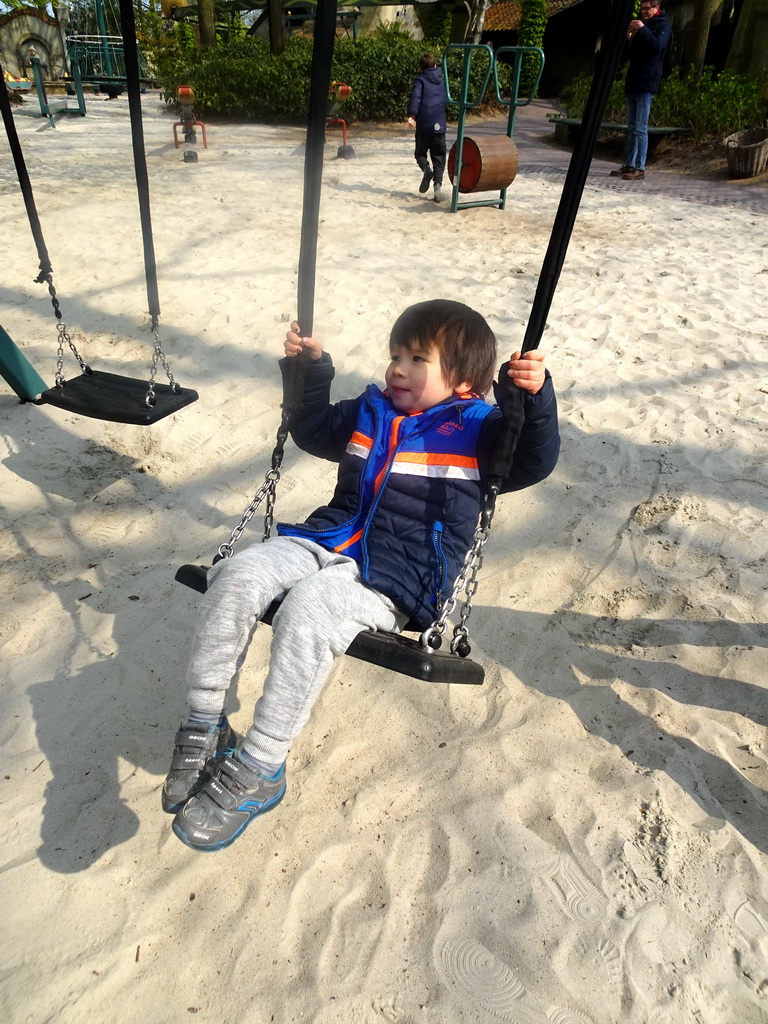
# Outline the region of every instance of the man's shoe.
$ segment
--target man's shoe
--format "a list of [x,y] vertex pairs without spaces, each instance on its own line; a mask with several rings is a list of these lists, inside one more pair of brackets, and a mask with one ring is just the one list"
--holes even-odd
[[438,184],[435,184],[434,189],[434,202],[439,203],[443,201],[442,189],[442,185]]
[[187,800],[202,788],[211,778],[216,762],[226,754],[233,752],[237,744],[237,737],[226,719],[221,726],[193,726],[181,725],[176,735],[171,765],[162,790],[162,807],[164,811],[175,814],[183,807]]
[[622,175],[623,180],[642,180],[645,178],[645,174],[644,170],[634,169],[633,169]]
[[627,173],[635,169],[630,165],[622,165],[620,168],[610,171],[610,176],[614,176],[618,177],[622,176]]
[[432,170],[426,169],[423,173],[423,177],[418,190],[420,194],[425,194],[428,190],[433,177]]
[[219,764],[213,778],[183,806],[174,819],[172,827],[178,838],[191,848],[201,851],[215,851],[230,846],[254,818],[272,809],[282,800],[286,790],[285,769],[284,763],[274,777],[267,777],[248,767],[235,756],[226,755]]

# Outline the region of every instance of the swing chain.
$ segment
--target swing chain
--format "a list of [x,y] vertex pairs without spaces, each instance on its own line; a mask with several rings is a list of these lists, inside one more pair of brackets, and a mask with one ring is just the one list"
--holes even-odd
[[472,600],[479,586],[477,575],[483,564],[483,549],[489,538],[493,518],[498,487],[495,483],[491,483],[481,515],[474,533],[472,546],[468,552],[461,570],[454,584],[452,594],[442,606],[440,614],[433,624],[420,636],[422,647],[437,650],[442,646],[442,639],[447,627],[447,619],[455,608],[462,592],[466,594],[460,612],[460,623],[454,627],[450,648],[452,654],[467,658],[471,651],[469,639],[468,621],[472,611]]
[[157,318],[153,316],[151,326],[154,339],[154,345],[148,389],[145,399],[145,405],[149,408],[154,407],[156,403],[155,384],[158,359],[162,362],[172,391],[176,394],[181,393],[181,387],[175,380],[159,340],[159,330]]
[[84,374],[90,374],[92,371],[83,360],[76,347],[72,341],[67,328],[63,322],[59,321],[57,325],[58,338],[57,361],[55,380],[56,387],[63,388],[66,383],[63,372],[63,361],[64,343],[66,342],[79,363],[81,370]]
[[213,560],[214,564],[221,560],[232,556],[234,546],[239,540],[248,524],[258,509],[265,497],[267,497],[267,510],[265,516],[265,526],[264,541],[270,536],[275,502],[277,484],[280,478],[280,470],[270,469],[266,473],[264,482],[244,512],[239,523],[233,530],[228,541],[218,547],[216,556]]
[[272,453],[272,465],[265,475],[264,482],[244,512],[239,523],[232,532],[229,541],[220,545],[213,560],[214,564],[221,560],[232,556],[234,546],[239,540],[248,524],[266,496],[267,501],[264,519],[264,531],[262,541],[269,539],[273,525],[277,486],[281,476],[280,468],[282,464],[285,444],[288,436],[288,428],[291,412],[284,406],[281,422],[277,432],[276,443]]
[[55,382],[56,387],[63,388],[66,383],[63,372],[63,363],[64,343],[66,343],[76,358],[83,373],[88,375],[92,372],[82,358],[73,342],[66,326],[63,321],[62,314],[50,271],[41,270],[40,275],[35,279],[35,283],[46,283],[49,293],[57,322],[58,343]]

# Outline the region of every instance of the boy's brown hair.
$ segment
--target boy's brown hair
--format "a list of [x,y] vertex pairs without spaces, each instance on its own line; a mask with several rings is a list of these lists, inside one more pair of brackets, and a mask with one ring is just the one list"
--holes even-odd
[[471,391],[484,395],[489,391],[493,380],[497,355],[495,335],[483,317],[465,304],[453,300],[437,299],[417,303],[407,308],[396,320],[390,334],[390,349],[410,349],[418,346],[426,351],[435,346],[439,351],[442,374],[452,388],[465,381],[469,383]]
[[427,70],[429,68],[437,66],[437,61],[435,57],[432,53],[423,53],[419,59],[419,67],[421,71]]

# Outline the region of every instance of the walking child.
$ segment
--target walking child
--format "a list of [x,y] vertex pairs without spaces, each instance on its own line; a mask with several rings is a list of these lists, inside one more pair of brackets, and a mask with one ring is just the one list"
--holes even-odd
[[[470,549],[486,489],[491,457],[503,420],[501,409],[484,401],[495,374],[496,338],[482,315],[454,300],[431,300],[406,308],[392,327],[385,391],[372,384],[358,398],[330,403],[333,362],[315,337],[300,337],[295,322],[284,343],[286,358],[308,353],[303,399],[291,422],[291,436],[303,451],[339,464],[335,491],[327,506],[316,509],[302,525],[278,524],[278,534],[212,566],[187,669],[188,713],[176,736],[171,768],[162,789],[162,808],[174,814],[173,831],[184,843],[198,850],[218,850],[232,843],[254,818],[274,808],[286,792],[285,761],[290,748],[307,721],[334,661],[362,630],[400,631],[409,619],[424,630],[437,618]],[[559,451],[556,399],[542,353],[533,350],[522,357],[517,352],[499,370],[525,392],[523,429],[500,490],[513,491],[539,482],[554,469]],[[240,741],[226,719],[226,693],[236,677],[255,626],[271,602],[283,600],[274,617],[269,666],[251,726]]]
[[[408,105],[408,125],[415,130],[415,159],[424,175],[418,189],[421,194],[426,193],[433,181],[433,196],[436,203],[442,202],[442,183],[446,160],[446,92],[442,73],[433,54],[425,53],[419,59],[420,72],[414,82]],[[430,167],[429,155],[433,161]]]

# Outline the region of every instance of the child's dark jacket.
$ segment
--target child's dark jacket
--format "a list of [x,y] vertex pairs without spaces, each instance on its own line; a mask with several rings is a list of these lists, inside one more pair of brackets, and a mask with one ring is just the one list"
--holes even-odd
[[441,134],[446,132],[446,92],[441,70],[435,66],[421,72],[415,80],[408,103],[408,115],[415,118],[417,130]]
[[[486,487],[489,462],[502,422],[501,409],[475,397],[456,397],[421,413],[404,417],[374,384],[356,399],[330,404],[330,388],[335,368],[326,352],[321,359],[307,364],[303,403],[292,419],[291,433],[296,445],[311,454],[340,464],[336,488],[329,505],[315,510],[302,526],[278,525],[279,535],[307,537],[327,548],[349,555],[359,563],[363,581],[387,596],[422,629],[436,619],[439,601],[448,598],[472,542]],[[553,471],[559,452],[556,400],[549,374],[540,394],[525,397],[525,424],[511,464],[501,491],[517,490],[541,481]]]

